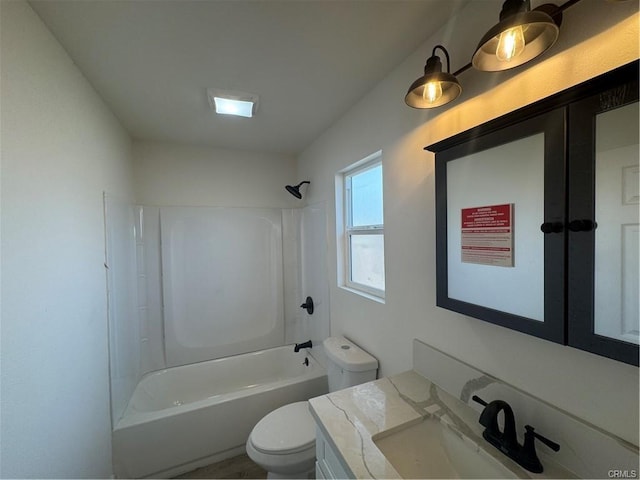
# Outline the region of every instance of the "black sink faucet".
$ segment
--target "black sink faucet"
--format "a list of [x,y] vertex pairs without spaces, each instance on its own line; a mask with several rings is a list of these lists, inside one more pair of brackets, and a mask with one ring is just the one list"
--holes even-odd
[[294,349],[295,353],[299,352],[300,349],[305,348],[312,348],[312,341],[310,340],[307,341],[299,344],[295,344]]
[[[510,405],[506,402],[502,400],[495,400],[487,404],[483,403],[485,407],[482,412],[479,419],[479,423],[485,427],[485,431],[483,433],[483,437],[493,445],[508,455],[520,448],[517,439],[515,420],[514,414]],[[504,412],[504,428],[501,432],[498,423],[498,416],[501,411]],[[473,399],[478,401],[478,397],[474,396]]]
[[[535,439],[537,438],[554,451],[559,451],[560,445],[536,433],[530,425],[525,426],[524,444],[522,446],[518,443],[516,431],[515,419],[513,411],[509,404],[502,400],[495,400],[488,403],[475,395],[471,398],[485,407],[480,415],[479,423],[485,427],[483,437],[490,443],[527,470],[536,473],[543,473],[543,467],[537,456],[535,448]],[[501,432],[498,422],[498,416],[500,412],[504,412],[504,427]]]

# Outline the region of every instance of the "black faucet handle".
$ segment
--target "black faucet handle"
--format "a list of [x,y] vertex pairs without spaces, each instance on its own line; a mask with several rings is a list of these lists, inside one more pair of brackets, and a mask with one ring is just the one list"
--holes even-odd
[[489,404],[488,403],[479,397],[475,395],[473,397],[472,395],[472,400],[476,402],[485,407]]
[[527,436],[528,435],[533,436],[539,440],[551,449],[556,452],[560,450],[560,445],[541,435],[534,431],[534,427],[529,425],[525,425],[525,441]]
[[312,297],[308,296],[303,304],[301,304],[299,308],[306,309],[308,314],[311,315],[314,313],[314,303]]
[[536,473],[542,473],[544,469],[542,464],[537,456],[535,445],[535,440],[537,439],[541,441],[550,448],[555,451],[560,450],[560,445],[535,432],[533,427],[529,425],[525,425],[524,443],[516,460],[521,466],[530,471]]

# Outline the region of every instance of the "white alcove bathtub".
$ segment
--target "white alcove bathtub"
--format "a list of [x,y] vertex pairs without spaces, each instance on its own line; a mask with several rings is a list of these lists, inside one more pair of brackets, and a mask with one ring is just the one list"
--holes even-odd
[[[115,475],[120,478],[170,477],[244,452],[246,440],[255,424],[269,412],[287,403],[305,400],[328,392],[326,370],[303,351],[296,353],[291,345],[152,372],[144,376],[136,387],[123,416],[116,425],[113,434],[113,454]],[[309,366],[303,363],[308,356]]]

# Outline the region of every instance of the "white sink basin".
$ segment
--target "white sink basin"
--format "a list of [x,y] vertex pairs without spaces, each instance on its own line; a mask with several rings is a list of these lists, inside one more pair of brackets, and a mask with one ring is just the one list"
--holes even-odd
[[401,476],[405,478],[516,478],[516,475],[470,440],[464,439],[444,425],[437,419],[427,419],[416,424],[410,424],[403,428],[377,434],[373,439],[378,448]]

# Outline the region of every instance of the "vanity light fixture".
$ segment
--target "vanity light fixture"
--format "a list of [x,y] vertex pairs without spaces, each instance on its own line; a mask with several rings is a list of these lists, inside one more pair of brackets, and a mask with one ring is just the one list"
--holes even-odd
[[505,0],[500,13],[500,22],[492,27],[481,39],[472,59],[472,66],[483,71],[501,71],[513,68],[521,65],[540,55],[555,43],[559,34],[559,27],[562,17],[560,7],[552,4],[544,4],[531,11],[530,0]]
[[229,91],[211,88],[207,88],[207,93],[208,99],[211,106],[217,114],[232,115],[250,118],[256,114],[258,103],[258,95],[236,91]]
[[[566,0],[561,6],[548,3],[531,10],[529,0],[505,0],[500,13],[500,22],[490,29],[482,38],[470,62],[451,74],[447,49],[440,45],[434,47],[431,57],[427,60],[424,70],[425,74],[412,83],[405,97],[405,103],[412,108],[421,109],[439,107],[456,99],[462,93],[462,88],[456,77],[472,67],[484,71],[504,71],[526,63],[544,52],[554,44],[558,37],[563,12],[582,0]],[[443,51],[447,61],[447,72],[442,72],[442,63],[436,53],[437,48]],[[606,0],[612,3],[621,3],[628,0]]]
[[[449,55],[446,49],[440,45],[436,45],[433,50],[432,55],[427,61],[424,70],[424,75],[417,79],[410,87],[405,97],[405,103],[412,108],[425,109],[438,107],[448,103],[456,99],[462,91],[462,88],[456,77],[450,73],[450,62]],[[447,64],[447,71],[443,72],[440,57],[435,54],[437,49],[441,49],[446,58]]]

